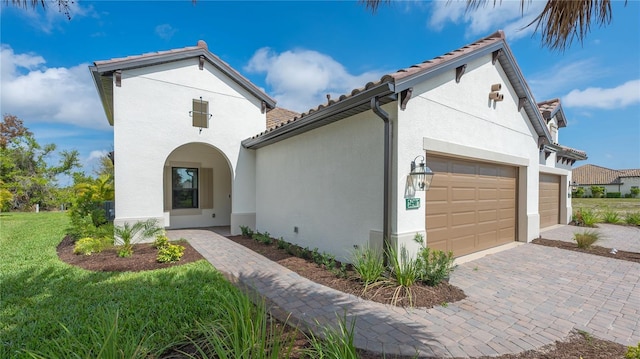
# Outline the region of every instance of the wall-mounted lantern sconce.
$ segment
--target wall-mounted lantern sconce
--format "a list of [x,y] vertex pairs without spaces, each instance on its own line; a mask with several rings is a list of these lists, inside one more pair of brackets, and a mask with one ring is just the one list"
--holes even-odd
[[572,194],[572,193],[576,191],[579,185],[575,180],[571,182],[570,181],[568,188],[569,186],[568,198],[571,198]]
[[495,84],[491,85],[491,91],[489,95],[489,99],[497,102],[499,101],[503,101],[504,97],[504,95],[499,93],[498,91],[501,89],[501,84]]
[[[411,163],[411,168],[410,177],[414,186],[415,190],[420,191],[427,191],[431,185],[432,179],[434,174],[430,168],[426,166],[424,156],[418,155]],[[416,165],[416,159],[421,158],[420,163]]]

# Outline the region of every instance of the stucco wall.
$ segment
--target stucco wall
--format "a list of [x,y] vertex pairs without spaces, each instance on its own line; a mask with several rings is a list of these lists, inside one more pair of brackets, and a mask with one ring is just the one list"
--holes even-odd
[[[163,166],[170,153],[177,148],[188,143],[208,143],[220,150],[228,162],[232,176],[232,201],[233,213],[229,221],[233,222],[234,214],[243,214],[250,223],[255,215],[255,202],[253,194],[255,190],[253,152],[241,148],[240,141],[265,129],[265,115],[260,113],[260,101],[227,78],[207,62],[203,71],[198,69],[198,58],[171,63],[123,71],[121,88],[114,85],[114,129],[116,208],[116,225],[124,221],[154,217],[164,224],[163,198]],[[209,102],[209,110],[213,115],[208,127],[200,133],[198,128],[192,126],[191,112],[192,100],[200,97]],[[235,177],[242,172],[242,177]]]
[[[257,229],[262,232],[267,231],[274,237],[282,237],[289,242],[335,254],[339,260],[349,259],[354,245],[362,246],[369,243],[371,230],[381,232],[383,216],[383,121],[369,110],[368,112],[325,126],[259,149],[256,154],[257,162]],[[298,233],[294,233],[294,227],[298,227]]]
[[[401,183],[409,172],[409,163],[419,154],[427,153],[427,166],[429,163],[429,154],[439,154],[482,161],[501,163],[517,167],[519,171],[518,216],[518,241],[530,241],[539,235],[538,199],[539,153],[537,143],[537,135],[529,121],[524,110],[518,111],[518,98],[499,64],[492,65],[490,54],[469,63],[460,83],[455,83],[455,70],[445,73],[415,87],[412,96],[405,111],[399,111],[399,128],[397,132],[397,162],[400,167],[397,173],[397,180]],[[403,243],[415,247],[411,240],[416,232],[425,232],[424,211],[405,210],[404,196],[400,192],[397,197],[398,219],[396,230]],[[488,99],[492,84],[501,84],[503,88],[499,92],[504,95],[504,101],[494,102]],[[425,203],[424,192],[418,192],[421,202]]]

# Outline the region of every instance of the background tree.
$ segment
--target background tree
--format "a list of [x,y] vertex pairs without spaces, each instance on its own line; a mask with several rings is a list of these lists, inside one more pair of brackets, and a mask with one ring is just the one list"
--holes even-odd
[[[611,5],[611,0],[547,0],[545,7],[541,12],[527,27],[535,25],[535,32],[540,31],[543,45],[553,49],[562,51],[569,47],[576,38],[581,44],[593,24],[603,26],[608,25],[612,20]],[[389,4],[391,0],[358,0],[370,10],[375,13],[381,4]],[[491,0],[466,0],[468,11],[474,10],[487,4]],[[524,13],[526,5],[532,0],[521,0],[521,12]],[[493,0],[494,7],[503,1]]]
[[6,209],[13,210],[29,210],[33,205],[38,204],[44,209],[49,209],[57,206],[56,192],[57,176],[63,174],[71,174],[72,170],[80,167],[79,160],[79,155],[76,150],[60,152],[58,164],[49,164],[47,160],[55,153],[56,144],[47,144],[43,146],[38,143],[31,132],[24,126],[22,120],[12,115],[4,115],[0,128],[0,178],[1,188],[9,191],[11,196]]

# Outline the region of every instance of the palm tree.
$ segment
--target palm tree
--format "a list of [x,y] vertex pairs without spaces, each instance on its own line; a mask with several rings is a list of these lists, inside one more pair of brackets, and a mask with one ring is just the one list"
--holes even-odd
[[57,4],[59,11],[63,13],[69,20],[71,19],[70,12],[70,4],[73,0],[4,0],[3,2],[8,5],[11,4],[15,6],[27,8],[30,6],[35,9],[36,7],[40,6],[44,9],[46,9],[49,3]]
[[[546,6],[542,11],[527,27],[535,24],[535,31],[540,31],[543,45],[556,50],[564,51],[576,39],[582,43],[592,24],[601,26],[610,24],[612,18],[611,9],[611,0],[547,0]],[[392,0],[358,0],[374,13],[382,3],[388,4]],[[473,10],[485,5],[490,0],[467,0],[467,10]],[[521,0],[521,12],[525,11],[525,5],[532,0]],[[494,7],[502,0],[493,0]]]

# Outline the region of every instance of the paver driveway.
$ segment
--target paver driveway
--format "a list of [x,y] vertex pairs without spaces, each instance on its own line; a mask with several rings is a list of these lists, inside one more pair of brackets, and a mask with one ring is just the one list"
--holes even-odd
[[316,321],[323,324],[336,322],[336,317],[346,312],[349,318],[356,318],[356,345],[361,348],[394,354],[446,357],[463,357],[512,353],[537,348],[563,338],[574,328],[584,330],[597,337],[612,340],[626,345],[637,344],[640,340],[640,264],[530,244],[523,245],[461,265],[452,274],[451,283],[463,289],[468,297],[462,301],[431,309],[403,309],[362,300],[312,282],[281,266],[213,232],[205,230],[175,230],[168,233],[171,238],[184,237],[217,268],[231,279],[252,287],[272,303],[276,312],[289,313],[301,323],[313,328]]

